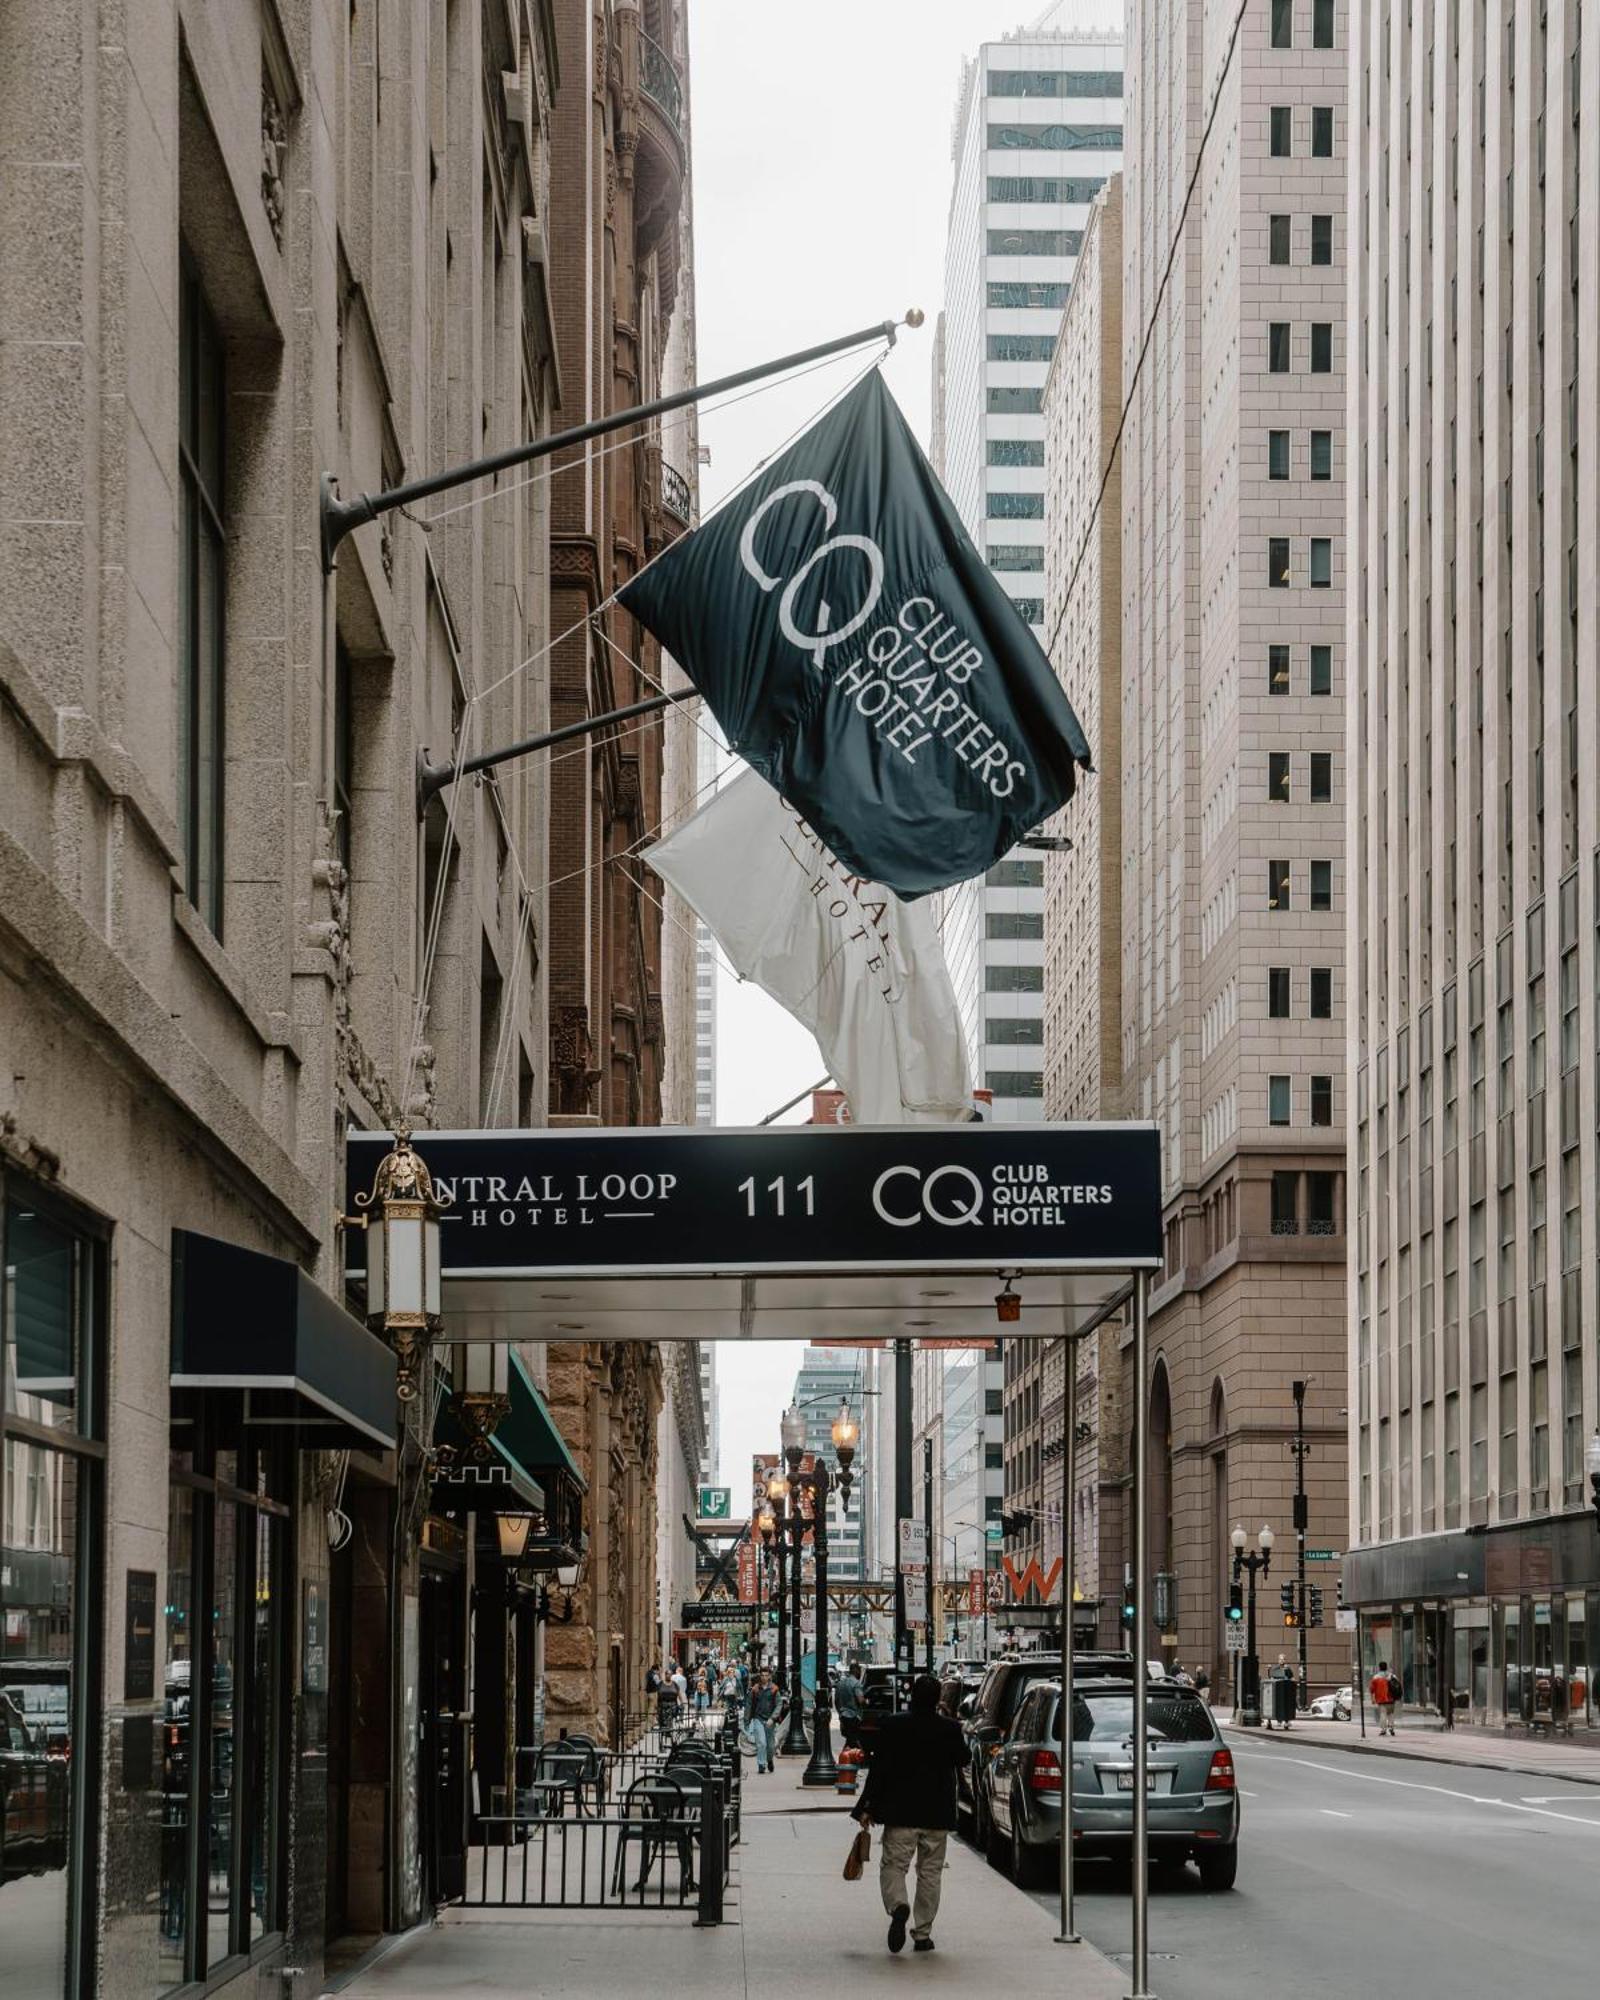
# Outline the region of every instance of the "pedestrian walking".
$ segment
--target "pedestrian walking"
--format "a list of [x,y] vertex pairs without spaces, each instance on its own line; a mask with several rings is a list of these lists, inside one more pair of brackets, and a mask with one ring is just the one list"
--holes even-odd
[[759,1670],[755,1677],[749,1699],[749,1730],[756,1744],[758,1773],[770,1773],[774,1766],[774,1727],[780,1704],[779,1691],[765,1670]]
[[1398,1678],[1390,1673],[1386,1661],[1380,1661],[1370,1684],[1370,1692],[1377,1714],[1379,1735],[1395,1736],[1395,1713],[1403,1690]]
[[[880,1890],[890,1921],[886,1944],[893,1954],[903,1949],[909,1920],[915,1951],[931,1952],[949,1834],[957,1825],[957,1771],[966,1758],[961,1729],[939,1710],[940,1682],[926,1673],[913,1681],[909,1713],[884,1718],[879,1730],[862,1799],[851,1815],[863,1825],[881,1827]],[[913,1859],[916,1865],[915,1909],[908,1900],[908,1875]]]
[[851,1658],[839,1677],[834,1690],[834,1701],[844,1745],[853,1748],[859,1745],[861,1687],[859,1679],[859,1662]]

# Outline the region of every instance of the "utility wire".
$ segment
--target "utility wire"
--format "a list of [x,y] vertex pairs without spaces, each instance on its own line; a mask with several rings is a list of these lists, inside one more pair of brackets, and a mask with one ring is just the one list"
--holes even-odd
[[1197,186],[1207,146],[1220,106],[1221,94],[1229,72],[1249,0],[1240,0],[1227,48],[1169,252],[1143,338],[1086,530],[1070,575],[1058,615],[1045,648],[1047,655],[1052,653],[1074,595],[1078,577],[1092,540],[1112,471],[1116,464],[1123,435],[1183,236],[1189,210]]

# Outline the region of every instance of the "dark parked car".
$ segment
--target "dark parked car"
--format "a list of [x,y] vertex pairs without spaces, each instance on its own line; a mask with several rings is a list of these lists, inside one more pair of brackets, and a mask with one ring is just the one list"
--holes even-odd
[[[986,1847],[989,1833],[986,1797],[982,1780],[991,1759],[1006,1738],[1026,1691],[1039,1681],[1059,1679],[1062,1668],[1061,1655],[1040,1653],[996,1662],[990,1665],[975,1696],[963,1705],[963,1719],[969,1757],[958,1773],[958,1813],[967,1821],[974,1843]],[[1131,1654],[1074,1652],[1074,1673],[1083,1675],[1122,1676],[1132,1679],[1133,1665]]]
[[[1240,1810],[1232,1757],[1204,1700],[1194,1689],[1165,1681],[1149,1690],[1147,1709],[1148,1844],[1152,1859],[1181,1865],[1193,1858],[1205,1889],[1228,1890],[1235,1883]],[[1008,1865],[1019,1885],[1030,1885],[1058,1853],[1062,1822],[1061,1691],[1058,1682],[1035,1682],[1025,1695],[1003,1744],[987,1766],[987,1853],[994,1866]],[[1123,1855],[1131,1848],[1133,1789],[1133,1694],[1125,1679],[1098,1678],[1075,1683],[1072,1736],[1074,1853]]]

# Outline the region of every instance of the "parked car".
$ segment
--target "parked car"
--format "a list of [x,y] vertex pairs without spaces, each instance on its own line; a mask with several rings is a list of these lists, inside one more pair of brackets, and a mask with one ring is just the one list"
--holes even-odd
[[[967,1760],[958,1770],[958,1815],[966,1821],[974,1844],[985,1846],[988,1838],[987,1804],[981,1778],[1006,1736],[1028,1689],[1040,1681],[1059,1680],[1063,1662],[1059,1654],[1038,1653],[993,1663],[987,1670],[977,1692],[962,1705],[962,1719],[967,1742]],[[1074,1674],[1132,1679],[1134,1669],[1131,1654],[1075,1652]]]
[[[1181,1866],[1193,1858],[1207,1890],[1227,1890],[1235,1884],[1240,1811],[1232,1758],[1207,1705],[1196,1691],[1169,1680],[1149,1692],[1147,1703],[1148,1842],[1151,1859]],[[1003,1741],[985,1770],[987,1853],[992,1865],[1009,1867],[1019,1885],[1030,1885],[1058,1853],[1063,1818],[1059,1682],[1036,1682],[1028,1689]],[[1132,1847],[1133,1697],[1125,1679],[1106,1677],[1075,1684],[1071,1751],[1074,1853],[1118,1855]]]
[[13,1690],[0,1691],[0,1885],[31,1874],[65,1867],[68,1823],[68,1765],[65,1757],[48,1750],[44,1729],[31,1724]]
[[1331,1692],[1315,1697],[1308,1706],[1307,1715],[1309,1719],[1350,1721],[1352,1715],[1354,1694],[1352,1686],[1347,1685]]

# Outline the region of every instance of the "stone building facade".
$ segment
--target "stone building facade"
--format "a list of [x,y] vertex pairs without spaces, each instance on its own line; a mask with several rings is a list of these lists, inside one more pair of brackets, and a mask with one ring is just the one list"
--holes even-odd
[[[340,1241],[347,1129],[656,1121],[668,1039],[656,894],[626,855],[659,817],[664,749],[659,726],[449,788],[417,824],[415,761],[510,741],[645,692],[659,669],[610,612],[551,647],[692,514],[692,456],[666,481],[654,435],[445,497],[357,529],[323,573],[318,482],[329,471],[347,496],[465,461],[656,392],[665,366],[689,373],[684,9],[588,0],[307,0],[157,0],[134,11],[77,1],[6,9],[0,36],[0,1126],[5,1292],[5,1681],[36,1682],[70,1725],[71,1779],[46,1870],[0,1887],[8,1970],[29,1993],[156,1994],[192,1981],[251,1993],[276,1963],[318,1978],[351,1938],[409,1925],[448,1889],[479,1745],[453,1720],[472,1693],[472,1592],[500,1570],[482,1519],[443,1512],[430,1422],[449,1397],[449,1324],[425,1396],[357,1426],[300,1397],[293,1431],[264,1427],[246,1393],[176,1367],[211,1320],[266,1314],[269,1293],[373,1366]],[[640,1705],[655,1616],[657,1352],[579,1344],[521,1358],[584,1494],[588,1554],[567,1625],[517,1609],[517,1659],[549,1666],[549,1714],[614,1734]],[[195,1271],[216,1252],[233,1285],[199,1303]],[[216,1756],[221,1801],[194,1807],[194,1784]]]
[[[1232,1526],[1272,1525],[1278,1540],[1258,1651],[1297,1650],[1277,1607],[1278,1582],[1293,1575],[1292,1381],[1307,1380],[1309,1545],[1339,1550],[1344,1528],[1344,874],[1345,282],[1348,8],[1307,1],[1247,11],[1229,59],[1233,19],[1210,6],[1136,3],[1129,8],[1124,201],[1123,380],[1127,384],[1151,319],[1155,327],[1124,435],[1122,482],[1122,1060],[1124,1112],[1161,1126],[1166,1249],[1152,1296],[1152,1380],[1128,1417],[1149,1427],[1153,1566],[1178,1575],[1177,1655],[1227,1686],[1223,1631]],[[1324,1684],[1349,1670],[1329,1596],[1326,1628],[1311,1635],[1310,1679]],[[1161,287],[1212,99],[1218,106],[1181,247]]]

